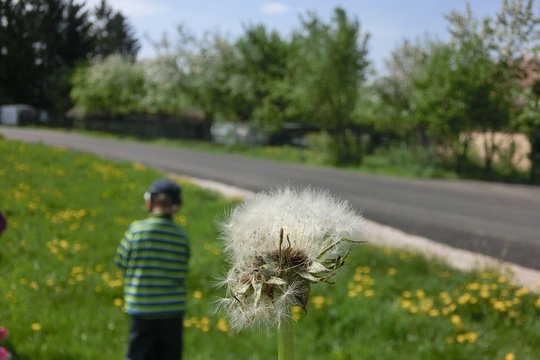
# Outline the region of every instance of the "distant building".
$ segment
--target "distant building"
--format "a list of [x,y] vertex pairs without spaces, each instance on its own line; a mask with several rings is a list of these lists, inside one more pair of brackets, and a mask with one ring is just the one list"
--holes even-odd
[[43,124],[48,122],[48,113],[30,105],[17,104],[15,105],[6,105],[0,106],[0,124],[5,125],[18,126]]

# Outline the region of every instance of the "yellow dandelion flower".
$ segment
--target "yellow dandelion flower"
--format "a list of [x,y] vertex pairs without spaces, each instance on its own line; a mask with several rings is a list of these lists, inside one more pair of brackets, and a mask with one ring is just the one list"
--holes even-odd
[[30,283],[29,286],[30,288],[35,290],[36,289],[39,287],[38,283],[34,281]]
[[463,334],[458,334],[456,337],[456,341],[459,343],[461,343],[465,341],[466,340],[466,336]]
[[410,313],[414,314],[418,312],[418,307],[416,306],[411,306],[409,310],[410,312]]
[[76,266],[72,268],[71,273],[72,276],[84,272],[84,267],[82,266]]
[[200,329],[201,329],[202,332],[206,333],[210,331],[210,326],[208,325],[202,325]]
[[519,297],[525,295],[529,293],[529,289],[525,287],[524,287],[522,288],[521,288],[515,291],[515,296]]
[[437,309],[431,309],[428,313],[428,315],[432,317],[436,317],[440,315],[440,311]]
[[187,219],[185,215],[180,215],[176,217],[176,219],[177,223],[178,223],[182,226],[186,226],[188,223]]
[[461,322],[461,317],[458,315],[452,315],[451,320],[451,322],[455,325],[460,324]]
[[388,275],[392,276],[396,274],[397,272],[397,270],[393,268],[389,268],[391,269],[388,269],[387,274],[388,272]]
[[470,300],[471,296],[469,293],[465,293],[457,299],[457,302],[461,305],[465,304],[466,303]]
[[441,309],[441,313],[444,315],[448,315],[450,313],[450,309],[447,307],[445,307]]
[[514,353],[509,353],[507,354],[506,354],[504,359],[507,360],[515,360],[515,356]]
[[321,309],[325,302],[325,300],[324,296],[313,296],[311,299],[316,309]]
[[43,328],[42,327],[39,323],[34,323],[31,325],[31,329],[35,331],[39,331]]
[[452,304],[452,299],[450,298],[445,298],[443,301],[444,305],[448,305]]
[[375,291],[370,289],[365,291],[363,292],[365,293],[363,293],[365,297],[371,297],[375,296]]
[[203,297],[203,293],[200,291],[194,291],[193,296],[196,299],[201,299]]
[[495,301],[493,305],[494,309],[500,311],[505,311],[506,309],[505,302],[503,301]]
[[404,299],[400,299],[400,304],[402,308],[408,308],[412,306],[412,302],[410,300]]
[[113,302],[114,305],[117,306],[122,306],[123,302],[124,301],[120,298],[115,298]]
[[[349,290],[348,292],[348,296],[349,298],[353,298],[357,296],[358,293],[357,292],[353,290]],[[539,301],[540,303],[540,300]]]
[[480,284],[476,283],[471,283],[466,286],[466,289],[471,290],[476,290],[480,289]]
[[[229,329],[228,323],[227,323],[226,319],[221,318],[218,320],[217,327],[218,329],[223,332],[227,332]],[[294,318],[294,315],[298,315],[299,317],[299,314],[294,314],[293,316]],[[294,319],[297,320],[299,319]]]
[[55,280],[53,279],[48,279],[46,282],[47,285],[49,286],[53,286],[55,284]]
[[412,295],[410,291],[404,291],[402,295],[403,297],[408,298],[412,296],[410,295]]
[[472,343],[476,342],[478,338],[478,334],[475,332],[472,332],[465,334],[467,340]]
[[416,295],[418,299],[421,299],[425,298],[425,292],[422,290],[420,289],[416,291]]
[[443,299],[449,298],[449,293],[445,291],[444,291],[440,293],[439,296],[442,300]]

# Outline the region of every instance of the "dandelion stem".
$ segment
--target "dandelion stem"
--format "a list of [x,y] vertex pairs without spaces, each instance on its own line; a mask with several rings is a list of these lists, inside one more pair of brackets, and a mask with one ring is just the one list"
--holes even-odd
[[[289,319],[287,319],[280,324],[277,335],[278,341],[278,360],[295,360],[294,349],[294,345],[293,322]],[[290,312],[290,308],[288,311]]]

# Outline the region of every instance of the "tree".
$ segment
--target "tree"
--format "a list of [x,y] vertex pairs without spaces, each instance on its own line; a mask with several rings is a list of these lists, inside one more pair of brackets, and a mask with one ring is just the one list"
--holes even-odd
[[494,18],[485,18],[481,23],[475,19],[468,4],[465,14],[454,12],[446,16],[451,25],[451,32],[455,41],[462,41],[472,36],[481,39],[491,54],[493,61],[499,65],[499,78],[504,80],[506,93],[511,95],[512,111],[514,129],[524,131],[529,137],[532,147],[530,155],[531,161],[531,180],[536,181],[537,177],[536,173],[540,173],[540,145],[536,145],[540,136],[540,121],[533,119],[535,112],[536,96],[532,88],[534,82],[530,82],[527,86],[523,87],[523,80],[529,77],[529,70],[539,64],[538,52],[540,44],[540,12],[533,9],[534,0],[504,0],[499,11]]
[[[485,47],[475,38],[467,42],[463,42],[457,46],[453,44],[440,44],[432,48],[428,59],[421,72],[411,78],[413,86],[411,100],[411,106],[414,110],[414,116],[425,121],[428,136],[435,140],[437,144],[451,148],[457,173],[461,173],[467,161],[472,131],[493,132],[501,130],[509,122],[509,103],[506,98],[504,90],[504,82],[500,82],[500,69],[491,59]],[[493,148],[487,153],[485,167],[487,172],[491,171],[493,155]]]
[[121,12],[115,12],[106,0],[102,0],[94,9],[95,23],[94,33],[96,44],[93,54],[105,57],[114,54],[135,59],[140,49],[140,44],[127,20]]
[[160,41],[154,42],[154,46],[158,53],[158,57],[176,67],[180,90],[186,97],[189,104],[201,110],[204,114],[204,138],[211,139],[210,129],[217,116],[220,114],[227,117],[232,116],[232,103],[230,90],[228,84],[232,76],[232,71],[237,59],[232,45],[228,39],[218,31],[208,31],[198,37],[193,34],[185,26],[181,25],[177,27],[176,39],[171,42],[165,34]]
[[385,63],[385,73],[376,78],[373,86],[375,94],[373,105],[378,115],[374,125],[377,130],[390,131],[400,136],[402,140],[408,143],[412,141],[414,145],[425,145],[427,126],[424,119],[414,116],[413,106],[411,99],[413,88],[412,79],[420,74],[429,58],[430,49],[436,46],[439,42],[426,36],[423,38],[419,38],[412,42],[406,39],[397,48],[392,51],[390,58]]
[[73,87],[70,95],[80,112],[85,115],[93,114],[102,115],[108,117],[133,113],[141,112],[141,104],[145,94],[145,76],[143,68],[139,65],[129,60],[116,55],[112,55],[102,60],[95,60],[91,65],[78,67],[72,79]]
[[302,20],[302,29],[293,35],[293,52],[290,65],[293,73],[293,102],[298,114],[303,114],[305,122],[312,122],[328,132],[332,138],[330,149],[334,163],[340,165],[359,163],[361,159],[361,150],[358,136],[351,136],[356,121],[353,117],[356,107],[360,85],[365,79],[366,69],[369,63],[367,59],[367,43],[370,35],[361,33],[359,19],[349,19],[344,9],[336,8],[330,24],[325,24],[313,13],[308,13],[307,18]]
[[0,0],[0,100],[0,104],[21,103],[28,103],[28,100],[37,97],[37,90],[35,86],[39,77],[34,59],[35,59],[34,53],[33,42],[31,35],[32,30],[26,20],[26,5],[23,1],[9,0]]
[[237,60],[232,66],[233,74],[227,85],[230,89],[233,111],[241,121],[252,121],[274,129],[278,128],[285,119],[286,115],[284,114],[288,100],[285,92],[281,91],[284,80],[287,74],[288,44],[282,39],[277,31],[268,31],[264,25],[253,25],[246,28],[244,34],[236,42],[234,47]]

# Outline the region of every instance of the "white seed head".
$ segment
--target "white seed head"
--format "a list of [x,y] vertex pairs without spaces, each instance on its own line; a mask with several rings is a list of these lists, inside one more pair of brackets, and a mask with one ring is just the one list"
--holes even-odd
[[229,315],[232,329],[237,330],[247,327],[270,327],[279,326],[284,321],[289,321],[288,316],[290,306],[297,305],[305,308],[309,295],[310,284],[326,281],[336,275],[336,271],[343,265],[343,260],[353,246],[361,243],[364,236],[364,224],[363,219],[348,201],[336,199],[328,191],[309,188],[299,190],[286,186],[273,191],[261,193],[237,206],[220,225],[226,253],[232,266],[223,282],[227,287],[229,299],[225,299],[220,302]]

